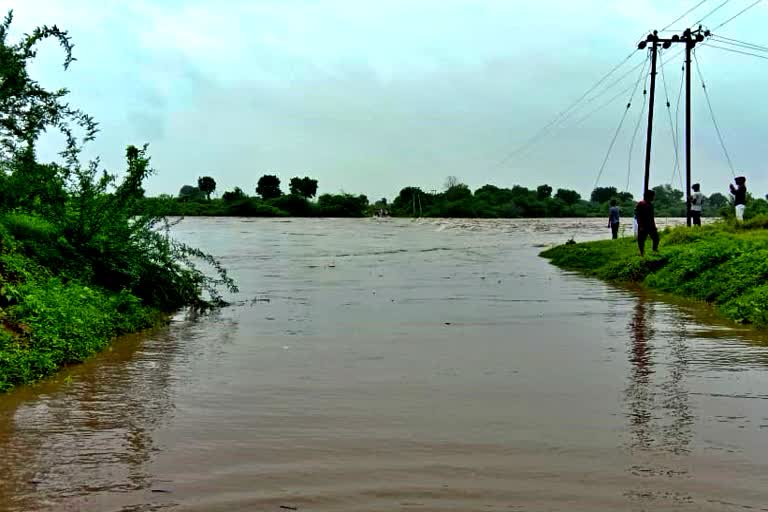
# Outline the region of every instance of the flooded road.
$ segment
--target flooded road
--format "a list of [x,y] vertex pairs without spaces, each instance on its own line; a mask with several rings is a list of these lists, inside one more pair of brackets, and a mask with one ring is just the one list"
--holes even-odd
[[615,288],[558,270],[537,256],[542,245],[607,236],[603,219],[529,221],[188,219],[177,227],[178,237],[219,255],[242,289],[230,308],[198,318],[179,315],[168,327],[117,342],[112,350],[43,384],[0,396],[0,510],[5,511],[383,511],[768,510],[768,338],[715,321],[703,308],[658,301],[658,297]]

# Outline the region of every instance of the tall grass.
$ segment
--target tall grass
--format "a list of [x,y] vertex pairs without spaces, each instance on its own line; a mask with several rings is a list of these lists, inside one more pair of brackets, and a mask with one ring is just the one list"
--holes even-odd
[[659,253],[646,253],[646,257],[640,257],[635,240],[628,238],[557,246],[543,252],[542,256],[550,259],[556,266],[617,283],[638,283],[651,289],[672,293],[714,304],[723,316],[738,322],[764,327],[768,326],[768,230],[768,217],[759,216],[740,224],[722,222],[700,228],[679,227],[662,232]]

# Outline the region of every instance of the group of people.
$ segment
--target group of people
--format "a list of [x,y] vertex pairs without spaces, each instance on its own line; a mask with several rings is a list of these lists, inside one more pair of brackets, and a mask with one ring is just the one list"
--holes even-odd
[[[653,251],[658,251],[659,241],[659,236],[655,221],[653,203],[656,193],[652,190],[646,190],[643,199],[637,203],[634,213],[635,232],[639,249],[640,255],[644,256],[646,239],[651,238]],[[734,198],[735,212],[736,218],[739,222],[743,221],[747,193],[745,176],[735,177],[735,184],[729,184],[731,194]],[[700,184],[696,183],[691,186],[691,191],[689,210],[693,226],[701,226],[701,220],[704,198],[700,188]],[[618,238],[620,222],[620,211],[615,199],[610,201],[608,224],[611,230],[613,240]]]

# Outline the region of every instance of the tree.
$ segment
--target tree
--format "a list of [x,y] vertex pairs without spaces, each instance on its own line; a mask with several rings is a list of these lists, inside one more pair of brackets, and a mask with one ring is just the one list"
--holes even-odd
[[728,205],[729,201],[727,197],[720,193],[717,192],[710,195],[705,202],[705,205],[707,205],[714,209],[719,209],[727,205]]
[[476,199],[483,201],[494,207],[498,207],[503,206],[508,212],[510,206],[513,202],[513,194],[510,189],[500,188],[493,185],[485,185],[475,191],[474,195]]
[[318,208],[321,216],[332,217],[361,217],[365,216],[369,201],[365,195],[361,195],[355,196],[351,194],[324,194],[319,197],[318,202]]
[[[146,147],[127,146],[125,155],[127,166],[122,179],[101,169],[97,158],[84,165],[80,160],[84,145],[95,137],[97,126],[93,118],[67,103],[67,89],[48,91],[29,76],[27,69],[37,55],[38,43],[47,38],[55,39],[65,51],[64,69],[74,60],[69,35],[55,26],[37,27],[14,44],[8,41],[12,17],[10,12],[0,25],[0,181],[10,184],[26,203],[14,206],[16,213],[22,214],[31,228],[27,234],[14,234],[19,243],[36,240],[34,233],[45,227],[39,242],[45,251],[26,251],[25,260],[14,259],[13,275],[3,269],[3,279],[13,277],[14,303],[25,304],[24,294],[37,295],[39,274],[51,298],[36,298],[42,304],[56,304],[56,308],[49,308],[80,324],[94,324],[94,329],[59,331],[39,330],[30,322],[34,342],[20,338],[13,343],[40,353],[46,364],[39,364],[25,355],[11,363],[33,361],[35,378],[62,364],[80,361],[113,336],[145,324],[144,318],[150,311],[143,306],[169,312],[185,305],[208,306],[221,299],[215,288],[217,282],[236,292],[236,287],[219,263],[211,256],[170,238],[160,208],[137,214],[144,194],[142,184],[153,172]],[[42,164],[35,161],[35,146],[40,135],[54,130],[61,132],[65,141],[60,163]],[[35,308],[35,318],[49,324],[61,323],[44,308]],[[90,308],[102,308],[113,325],[109,329],[96,326],[103,321]],[[210,263],[219,278],[208,275],[197,268],[196,261]],[[62,212],[46,211],[52,205],[61,206]],[[21,181],[28,183],[28,191],[20,190]],[[30,292],[22,292],[21,285],[31,286]],[[185,192],[200,191],[189,185]],[[202,297],[205,291],[211,299],[207,301]]]
[[192,201],[202,199],[204,196],[203,192],[197,187],[190,185],[185,185],[181,187],[178,196],[178,198],[183,201]]
[[555,195],[555,198],[562,200],[565,204],[570,205],[576,204],[581,198],[580,194],[574,190],[564,189],[558,189]]
[[241,200],[246,198],[246,196],[242,189],[235,187],[234,191],[227,191],[222,194],[222,200],[226,203],[231,203],[236,201]]
[[525,199],[529,199],[534,200],[536,197],[536,192],[520,185],[514,185],[511,190],[511,194],[514,200]]
[[210,195],[215,191],[216,187],[216,182],[211,176],[205,176],[198,178],[198,187],[201,192],[205,194],[207,199],[210,200]]
[[472,193],[468,186],[462,183],[459,183],[447,189],[444,193],[446,200],[451,201],[456,201],[466,199],[472,197]]
[[545,200],[551,198],[552,192],[552,187],[546,184],[537,187],[537,198],[540,200]]
[[258,181],[256,189],[256,193],[264,199],[273,199],[281,196],[282,192],[280,189],[280,179],[274,175],[264,175]]
[[590,198],[591,201],[597,203],[604,203],[610,200],[616,196],[618,192],[615,187],[596,187],[592,192]]
[[657,186],[652,189],[655,193],[655,202],[658,207],[667,206],[679,207],[683,201],[684,194],[682,191],[672,188],[672,185],[667,184]]
[[[91,116],[71,107],[62,99],[69,93],[67,89],[48,91],[28,75],[27,66],[37,55],[38,43],[50,38],[57,40],[65,53],[64,70],[75,60],[72,54],[73,46],[69,35],[57,27],[42,26],[25,35],[15,45],[6,41],[14,15],[10,10],[0,25],[0,159],[10,161],[21,152],[32,151],[39,136],[50,129],[58,129],[66,138],[66,149],[62,152],[68,167],[61,171],[72,171],[75,165],[83,143],[93,140],[97,132],[97,125]],[[82,130],[82,139],[78,140],[74,128]]]
[[300,196],[306,198],[311,198],[315,196],[317,192],[318,184],[317,180],[307,177],[301,178],[295,177],[290,180],[289,189],[291,194]]
[[460,184],[461,183],[458,177],[454,176],[449,176],[445,178],[444,186],[444,190],[448,190]]

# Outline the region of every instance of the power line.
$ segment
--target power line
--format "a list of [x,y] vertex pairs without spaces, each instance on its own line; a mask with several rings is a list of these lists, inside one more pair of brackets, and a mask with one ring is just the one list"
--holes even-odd
[[565,127],[573,127],[577,126],[588,119],[601,110],[632,89],[633,85],[626,87],[613,96],[608,100],[581,117],[571,124],[564,124],[581,108],[591,104],[598,99],[606,95],[609,91],[615,87],[630,74],[647,65],[648,58],[633,67],[604,88],[598,93],[586,100],[578,108],[573,110],[563,117],[558,124],[549,131],[550,134],[554,130],[559,130]]
[[643,119],[647,103],[647,84],[649,76],[647,76],[643,92],[643,101],[633,133],[631,140],[628,156],[627,169],[627,179],[624,191],[629,191],[629,187],[631,172],[632,155],[638,132]]
[[730,18],[710,30],[714,31],[720,28],[729,23],[743,14],[757,5],[763,1],[761,0],[757,0],[736,14]]
[[645,66],[643,66],[642,72],[638,77],[629,100],[619,123],[611,141],[598,173],[593,189],[596,188],[602,175],[616,141],[623,125],[625,121],[638,87],[645,73]]
[[629,111],[629,105],[624,111],[618,126],[609,145],[608,149],[602,163],[595,182],[593,189],[596,188],[603,173],[606,165],[619,134],[625,120]]
[[[625,93],[632,89],[634,86],[630,85],[615,95],[605,102],[574,122],[570,127],[575,127],[585,121],[599,111],[611,104]],[[645,72],[645,66],[647,66],[650,59],[650,55],[643,62],[633,67],[631,71],[635,71],[642,66],[643,68],[640,74],[642,76]],[[676,53],[673,57],[679,56],[682,52],[682,50]],[[609,88],[605,88],[603,92],[607,92]],[[625,72],[625,78],[627,75]]]
[[[636,71],[642,67],[644,69],[648,61],[648,57],[646,59],[634,66],[611,83],[605,87],[598,93],[582,102],[582,104],[573,109],[564,116],[556,123],[529,143],[518,149],[514,155],[509,155],[507,161],[513,157],[524,154],[527,150],[531,148],[542,138],[567,129],[573,129],[581,124],[622,97],[635,86],[631,84],[624,88],[604,102],[599,104],[594,108],[575,120],[569,122],[580,110],[606,95],[610,90],[614,88],[631,73]],[[503,164],[501,162],[497,167]]]
[[644,67],[647,63],[647,59],[634,66],[608,85],[599,93],[591,98],[587,100],[587,104],[591,102],[595,99],[601,96],[621,82],[621,81],[641,67]]
[[689,9],[684,13],[677,18],[659,31],[661,32],[665,31],[671,27],[674,24],[681,20],[686,16],[708,1],[709,0],[702,0],[694,6]]
[[[637,50],[635,50],[624,58],[620,63],[615,66],[576,100],[565,109],[559,113],[548,123],[541,128],[530,138],[525,142],[499,161],[495,167],[501,167],[514,157],[520,154],[532,146],[542,138],[548,134],[560,123],[568,119],[579,104],[584,100],[629,60],[630,60]],[[595,100],[614,86],[630,73],[646,63],[645,62],[635,66],[612,84],[604,89],[602,93],[592,97],[587,104]],[[667,25],[663,30],[667,29],[702,5],[709,0],[702,0],[695,5],[680,16]]]
[[697,57],[695,51],[693,55],[696,64],[697,73],[700,79],[712,120],[719,140],[729,166],[733,176],[736,176],[735,170],[731,159],[726,147],[720,130],[714,114],[710,99]]
[[750,43],[740,41],[721,37],[717,36],[712,36],[711,39],[719,43],[746,49],[756,51],[768,52],[768,47],[757,45]]
[[[679,147],[680,136],[679,125],[679,118],[681,101],[682,99],[683,87],[685,79],[685,63],[684,61],[681,71],[681,77],[679,89],[677,103],[676,101],[675,124],[675,137],[678,142],[678,149]],[[682,173],[680,173],[680,179],[682,184]],[[673,176],[671,181],[674,181],[674,176]]]
[[694,25],[698,25],[715,13],[730,2],[732,0],[726,0],[720,4],[696,22],[695,21]]
[[630,85],[613,96],[608,100],[598,106],[585,115],[575,121],[570,127],[575,127],[581,124],[588,119],[598,112],[602,110],[606,107],[614,103],[618,99],[624,96],[628,92],[633,89],[634,85]]
[[[573,116],[576,110],[601,98],[610,90],[621,82],[626,76],[639,67],[644,66],[645,62],[635,66],[597,94],[589,97],[596,90],[633,57],[637,50],[634,50],[611,69],[572,103],[566,108],[561,111],[550,121],[538,130],[527,140],[499,161],[494,167],[500,167],[506,164],[513,158],[529,149],[544,137],[550,134],[553,130],[561,128],[563,123]],[[706,3],[709,0],[701,0],[664,27],[661,31],[666,31],[670,27]],[[717,28],[722,27],[751,8],[762,0],[757,1],[721,24]],[[714,9],[707,13],[698,23],[709,17],[732,0],[725,0]],[[579,123],[591,116],[593,112],[576,122]],[[606,105],[602,105],[594,111],[601,109]],[[611,103],[613,99],[607,103]]]
[[570,112],[628,61],[634,56],[637,50],[634,50],[620,62],[612,68],[592,86],[568,107],[555,116],[555,118],[540,129],[528,140],[501,160],[495,167],[499,167],[507,163],[512,158],[526,149],[548,133],[549,128],[553,126],[557,123]]
[[[675,174],[677,174],[679,170],[679,155],[678,142],[675,136],[674,125],[671,112],[671,105],[669,99],[667,84],[665,79],[663,53],[660,56],[661,65],[660,65],[662,80],[666,102],[667,109],[670,128],[670,133],[672,140],[675,158],[674,159],[674,166],[671,181],[673,181]],[[682,173],[680,173],[681,180],[682,182]]]
[[710,38],[727,44],[742,45],[740,46],[749,47],[758,50],[764,51],[768,51],[768,46],[765,46],[752,43],[722,36],[713,34]]
[[768,56],[737,50],[732,48],[728,48],[716,45],[709,43],[703,43],[703,46],[705,46],[718,49],[729,52],[734,53],[750,56],[762,59],[768,60]]

